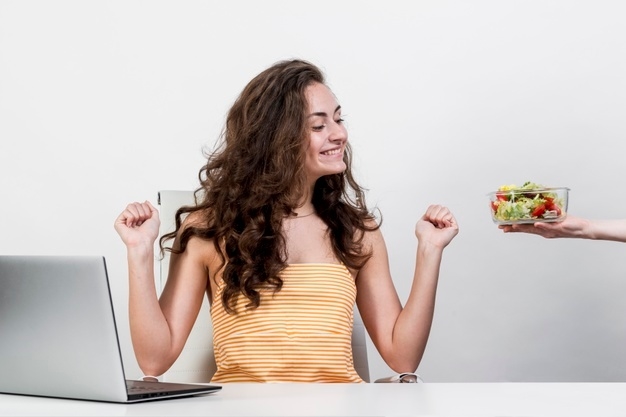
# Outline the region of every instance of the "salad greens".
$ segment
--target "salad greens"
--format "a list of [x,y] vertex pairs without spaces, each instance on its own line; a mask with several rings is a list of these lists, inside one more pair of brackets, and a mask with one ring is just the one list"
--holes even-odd
[[495,221],[500,223],[513,222],[523,220],[542,220],[546,221],[559,219],[564,213],[564,199],[553,189],[548,188],[539,184],[527,181],[520,188],[515,185],[503,185],[494,193],[492,193],[491,204],[492,214]]

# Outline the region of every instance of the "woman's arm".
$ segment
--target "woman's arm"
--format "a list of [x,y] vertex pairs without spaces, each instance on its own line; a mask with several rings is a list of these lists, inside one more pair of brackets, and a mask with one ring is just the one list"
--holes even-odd
[[417,223],[415,232],[418,239],[415,268],[412,286],[406,304],[402,307],[390,275],[387,250],[381,232],[377,231],[368,233],[367,238],[374,254],[357,275],[357,303],[365,325],[372,340],[386,363],[396,372],[414,372],[419,365],[427,343],[433,318],[436,291],[443,250],[459,231],[456,221],[448,209],[441,206],[430,206],[425,214]]
[[548,238],[575,238],[626,242],[626,219],[612,220],[590,220],[569,215],[563,221],[547,223],[543,222],[538,222],[534,224],[522,224],[499,226],[505,233],[520,232],[535,234]]
[[165,287],[159,301],[154,279],[154,243],[158,236],[160,222],[158,212],[149,202],[131,204],[116,219],[115,228],[127,247],[127,252],[129,279],[129,314],[131,338],[138,363],[144,374],[156,376],[163,374],[173,363],[181,352],[202,304],[202,300],[207,288],[207,278],[200,254],[203,248],[202,242],[192,239],[184,253],[179,255],[172,254],[170,260],[170,269]]

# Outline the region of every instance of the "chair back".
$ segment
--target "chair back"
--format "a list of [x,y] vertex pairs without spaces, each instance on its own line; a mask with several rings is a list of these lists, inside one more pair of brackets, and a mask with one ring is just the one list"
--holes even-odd
[[[183,382],[209,382],[216,371],[213,342],[213,329],[210,315],[208,298],[205,298],[199,314],[183,350],[177,360],[162,377],[162,381]],[[193,192],[185,190],[164,190],[159,192],[158,199],[161,223],[160,236],[175,229],[175,212],[182,206],[195,204]],[[370,380],[367,351],[366,332],[360,315],[355,305],[354,310],[354,322],[352,336],[352,350],[355,369],[364,381],[369,382]],[[167,279],[169,268],[169,253],[165,252],[164,258],[160,258],[156,285],[159,297]]]

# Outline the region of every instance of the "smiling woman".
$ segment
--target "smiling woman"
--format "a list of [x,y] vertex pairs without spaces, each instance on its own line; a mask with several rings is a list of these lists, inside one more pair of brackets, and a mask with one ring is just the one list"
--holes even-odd
[[372,341],[390,368],[399,373],[414,372],[420,363],[429,335],[443,250],[458,233],[457,221],[447,207],[430,205],[414,227],[418,242],[413,284],[406,306],[402,307],[391,277],[386,246],[377,221],[365,204],[364,192],[352,175],[350,146],[337,99],[326,85],[321,70],[307,61],[293,60],[276,63],[249,82],[230,109],[220,143],[200,171],[200,185],[196,191],[196,204],[177,210],[175,231],[162,237],[160,249],[172,252],[168,279],[159,301],[156,297],[153,276],[153,247],[160,225],[158,211],[149,203],[132,203],[116,218],[115,227],[127,248],[130,286],[130,321],[133,346],[141,369],[148,375],[160,375],[168,369],[180,354],[200,309],[205,293],[210,301],[217,369],[212,382],[361,382],[352,362],[351,337],[355,301]]
[[308,121],[311,127],[310,141],[306,159],[306,168],[313,180],[325,175],[339,174],[345,171],[347,167],[343,160],[343,151],[347,142],[347,132],[341,117],[341,107],[328,87],[320,83],[315,83],[306,88],[306,95],[309,111]]

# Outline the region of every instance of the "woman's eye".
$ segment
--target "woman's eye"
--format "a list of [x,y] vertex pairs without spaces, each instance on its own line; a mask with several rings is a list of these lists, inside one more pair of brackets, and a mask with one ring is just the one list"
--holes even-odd
[[342,124],[344,121],[344,119],[342,118],[340,118],[335,121],[337,124]]
[[320,131],[322,130],[327,126],[324,124],[322,125],[313,126],[312,129],[315,131]]

